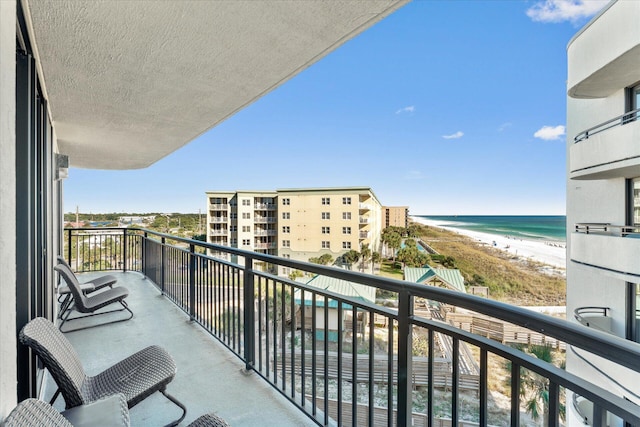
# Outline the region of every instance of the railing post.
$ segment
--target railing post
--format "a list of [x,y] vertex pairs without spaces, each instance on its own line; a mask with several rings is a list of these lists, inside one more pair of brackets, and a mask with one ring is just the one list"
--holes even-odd
[[397,409],[397,426],[408,426],[412,425],[412,386],[411,382],[412,364],[412,324],[410,319],[413,315],[413,296],[403,289],[398,296],[399,303],[398,314],[398,374]]
[[255,296],[255,289],[253,269],[253,259],[250,257],[245,257],[245,264],[243,280],[244,298],[244,349],[245,369],[248,371],[252,370],[255,364],[255,318],[254,314]]
[[165,294],[165,278],[166,256],[166,250],[165,252],[166,241],[165,237],[161,237],[161,260],[160,265],[161,287],[161,291],[164,296]]
[[68,256],[67,260],[70,266],[72,262],[72,230],[70,227],[68,230],[68,248],[67,253],[68,251]]
[[127,239],[127,230],[125,227],[123,230],[123,272],[127,272],[127,248],[128,244]]
[[189,308],[190,320],[193,321],[195,320],[196,308],[196,266],[195,245],[190,243],[189,248]]

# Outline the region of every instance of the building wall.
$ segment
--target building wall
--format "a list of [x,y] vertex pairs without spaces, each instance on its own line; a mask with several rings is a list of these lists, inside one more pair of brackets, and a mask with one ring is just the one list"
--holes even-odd
[[[592,135],[587,139],[574,144],[574,137],[587,130],[625,113],[627,105],[625,88],[640,82],[640,70],[635,66],[625,70],[609,68],[606,72],[608,78],[582,87],[578,93],[593,92],[593,98],[567,97],[567,290],[567,312],[570,316],[579,307],[607,307],[611,318],[611,334],[625,339],[627,332],[627,323],[636,321],[632,316],[628,316],[630,300],[628,294],[629,287],[640,282],[640,275],[613,270],[612,265],[620,265],[620,259],[637,257],[637,253],[621,253],[616,247],[632,247],[635,239],[627,239],[619,234],[600,236],[575,233],[575,225],[579,223],[607,223],[620,226],[627,225],[628,202],[626,180],[640,175],[640,167],[612,170],[600,176],[576,176],[577,166],[576,159],[591,158],[595,165],[599,164],[599,158],[620,150],[637,146],[640,142],[633,132],[640,124],[636,121]],[[569,89],[601,72],[603,67],[614,66],[618,55],[625,55],[629,45],[640,46],[640,32],[637,24],[640,12],[637,2],[618,1],[614,3],[579,33],[570,44],[568,49]],[[588,355],[580,354],[605,373],[604,375],[585,362],[573,351],[567,351],[567,370],[640,405],[640,400],[623,389],[635,390],[640,379],[638,373],[631,373],[603,359]],[[572,405],[568,405],[568,425],[577,421],[570,416],[577,416]],[[606,90],[611,81],[619,81],[619,87]],[[629,138],[611,138],[617,134],[633,135]],[[604,169],[617,167],[604,161]],[[594,260],[592,264],[586,266],[583,260]],[[623,156],[619,161],[630,161]],[[607,95],[597,95],[598,90]],[[627,31],[631,25],[635,31]],[[601,146],[604,151],[598,155]]]
[[384,206],[382,209],[383,229],[390,226],[402,227],[406,228],[408,226],[409,212],[409,208],[406,206]]
[[15,187],[15,76],[16,16],[16,0],[0,1],[0,172],[0,318],[0,397],[0,421],[4,418],[16,404],[17,391],[16,386],[16,287],[16,257],[15,252],[16,238]]

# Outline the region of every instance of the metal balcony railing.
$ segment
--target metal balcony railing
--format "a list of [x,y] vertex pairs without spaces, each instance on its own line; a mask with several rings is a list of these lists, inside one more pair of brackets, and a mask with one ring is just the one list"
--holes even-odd
[[574,137],[574,144],[585,140],[594,135],[607,130],[611,128],[623,125],[637,120],[640,116],[640,109],[635,109],[613,118],[593,127],[583,131]]
[[[624,397],[497,340],[464,330],[426,314],[422,308],[425,300],[442,311],[464,309],[559,340],[576,349],[605,358],[622,372],[640,373],[640,345],[581,325],[502,303],[437,287],[428,286],[196,241],[142,229],[106,229],[99,246],[86,244],[87,230],[69,229],[65,232],[65,255],[78,272],[118,268],[142,272],[167,297],[244,362],[246,369],[255,372],[319,425],[343,424],[372,425],[382,422],[389,426],[438,425],[441,417],[447,418],[447,425],[458,425],[462,418],[461,396],[464,390],[474,386],[477,393],[477,409],[474,422],[482,426],[506,424],[492,420],[495,415],[489,411],[490,389],[488,370],[496,368],[487,362],[500,357],[509,367],[505,378],[510,382],[508,424],[519,425],[520,413],[525,411],[520,392],[523,372],[533,372],[546,380],[548,395],[546,414],[549,426],[559,426],[565,388],[592,402],[593,426],[601,426],[607,412],[633,425],[640,425],[640,408]],[[323,276],[376,288],[397,296],[397,308],[383,306],[331,292],[267,272],[282,269]],[[423,389],[430,398],[418,403],[425,406],[414,412],[414,393]],[[436,412],[436,389],[449,400]],[[476,348],[475,354],[464,349],[468,346]],[[449,354],[443,363],[442,348]]]
[[594,307],[590,306],[588,307],[579,307],[574,310],[574,318],[580,323],[585,326],[594,328],[601,331],[609,333],[611,332],[609,312],[609,307]]
[[596,234],[601,234],[625,237],[627,236],[636,237],[640,237],[640,226],[631,226],[613,225],[609,223],[575,223],[575,233]]

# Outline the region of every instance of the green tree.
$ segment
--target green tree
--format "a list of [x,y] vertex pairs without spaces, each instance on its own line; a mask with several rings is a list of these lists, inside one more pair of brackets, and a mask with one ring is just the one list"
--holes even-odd
[[[400,248],[402,243],[402,238],[400,234],[392,230],[388,232],[382,234],[382,241],[392,250],[393,254],[393,258],[394,264],[396,257],[396,250]],[[387,230],[391,227],[389,227],[384,230]]]
[[344,261],[350,265],[350,267],[355,263],[357,262],[360,257],[360,253],[359,253],[355,250],[352,249],[344,254],[343,257]]
[[424,265],[428,262],[428,256],[419,250],[418,250],[417,246],[406,246],[398,251],[398,260],[403,263],[403,267],[407,266],[412,267],[420,267]]
[[301,271],[297,270],[294,270],[290,272],[288,276],[290,280],[294,280],[293,281],[297,280],[297,278],[300,278],[304,276],[304,275]]
[[372,260],[372,275],[374,272],[375,264],[378,263],[380,263],[382,258],[380,253],[376,251],[374,251],[371,256]]
[[[534,372],[521,367],[520,370],[520,388],[519,392],[522,404],[524,405],[526,412],[530,415],[533,420],[541,420],[543,426],[548,426],[549,392],[549,381],[545,378]],[[551,346],[545,345],[536,345],[532,344],[525,347],[524,346],[518,347],[523,351],[533,356],[542,361],[552,364],[554,363],[554,352]],[[564,404],[560,403],[559,408],[560,417],[564,420],[566,415],[566,408]],[[511,364],[507,362],[507,368],[511,371]],[[564,363],[560,366],[564,369]]]
[[327,265],[331,264],[334,260],[331,254],[326,253],[318,257],[310,257],[308,261],[312,263],[323,265]]

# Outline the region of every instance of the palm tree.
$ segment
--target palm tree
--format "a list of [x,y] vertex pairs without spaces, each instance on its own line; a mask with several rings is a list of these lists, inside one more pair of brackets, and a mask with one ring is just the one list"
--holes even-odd
[[360,255],[362,263],[361,266],[362,266],[361,271],[364,272],[365,266],[371,256],[371,250],[368,243],[364,243],[361,248]]
[[360,254],[356,251],[352,249],[344,254],[343,257],[344,261],[350,265],[350,266],[357,262],[360,257]]
[[375,264],[378,263],[380,263],[381,259],[382,258],[380,253],[375,251],[371,253],[372,263],[372,275],[374,272]]
[[[549,381],[534,372],[520,367],[520,388],[519,393],[527,413],[531,415],[532,419],[537,421],[541,419],[543,427],[548,425],[549,393]],[[521,350],[528,353],[542,361],[553,364],[554,360],[554,356],[552,347],[547,345],[536,345],[532,344]],[[561,419],[565,419],[566,410],[565,405],[560,404],[559,410]],[[511,365],[507,367],[511,370]]]

